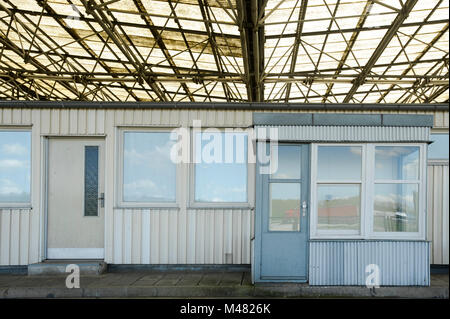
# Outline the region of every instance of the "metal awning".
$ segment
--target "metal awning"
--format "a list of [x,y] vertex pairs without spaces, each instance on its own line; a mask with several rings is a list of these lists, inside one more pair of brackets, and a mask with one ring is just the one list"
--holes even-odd
[[449,93],[449,29],[449,0],[441,0],[234,0],[0,0],[0,99],[9,100],[159,102],[259,102],[286,103],[448,103]]

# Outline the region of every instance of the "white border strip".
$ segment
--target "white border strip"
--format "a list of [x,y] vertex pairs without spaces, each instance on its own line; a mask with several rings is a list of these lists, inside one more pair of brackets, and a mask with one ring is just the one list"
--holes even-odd
[[104,259],[104,248],[48,248],[47,253],[47,258],[50,259]]

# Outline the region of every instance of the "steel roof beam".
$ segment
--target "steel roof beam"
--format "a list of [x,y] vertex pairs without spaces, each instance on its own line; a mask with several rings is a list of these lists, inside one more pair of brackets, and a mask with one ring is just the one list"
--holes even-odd
[[[446,25],[433,39],[417,57],[412,61],[410,62],[419,62],[422,58],[434,45],[449,29],[449,24],[447,23]],[[416,64],[411,63],[402,73],[400,76],[403,77],[407,75],[411,70],[414,70],[413,66]],[[385,93],[379,98],[377,102],[379,103],[380,102],[385,98],[388,93]]]
[[[207,8],[204,7],[208,4],[206,0],[198,0],[198,2],[202,16],[204,20],[204,24],[208,35],[208,40],[212,49],[213,55],[217,70],[218,70],[220,78],[223,78],[223,71],[222,61],[221,61],[216,42],[216,39],[213,33],[213,28],[208,14],[207,13]],[[225,82],[222,82],[221,84],[227,101],[230,102],[230,93],[228,88]],[[207,92],[205,86],[205,92]],[[205,1],[205,4],[202,2]]]
[[[337,75],[339,74],[344,66],[347,59],[349,55],[352,51],[354,45],[361,31],[355,31],[353,33],[341,58],[335,73]],[[373,1],[367,1],[366,5],[359,20],[357,24],[356,29],[362,28],[370,12],[370,10],[373,4]],[[323,101],[324,103],[332,91],[333,83],[331,83],[327,88]]]
[[[177,75],[181,74],[180,73],[177,66],[168,50],[160,33],[153,28],[154,25],[150,17],[145,15],[141,15],[141,17],[147,26],[150,30],[158,46],[163,53],[169,64],[172,68],[173,72]],[[137,8],[140,13],[147,12],[141,0],[133,0],[133,2]],[[191,101],[194,101],[193,97],[189,89],[185,83],[182,83],[181,85],[183,89],[188,96]]]
[[[339,30],[308,31],[303,33],[304,37],[330,34],[359,32],[364,31],[372,31],[389,29],[392,25],[383,25],[381,26],[354,28],[347,28]],[[405,23],[400,27],[411,27],[425,25],[430,25],[447,23],[449,19],[438,19],[440,20],[421,21]],[[265,35],[265,39],[290,38],[294,38],[298,35],[295,33],[288,33],[284,34],[277,34]],[[145,25],[126,21],[118,21],[117,24],[123,27],[148,28]],[[11,11],[26,15],[39,16],[40,12],[23,9],[15,8]],[[170,27],[163,27],[154,25],[152,29],[159,31],[181,32],[178,28]],[[189,29],[183,29],[184,33],[188,34],[208,36],[207,32],[205,31]],[[61,14],[51,15],[47,13],[43,13],[43,17],[53,17],[65,19],[68,16]],[[96,22],[95,19],[80,15],[79,20],[85,22]],[[230,39],[240,39],[240,35],[234,34],[225,34],[226,37]],[[219,33],[213,32],[214,36],[218,37],[223,36]],[[139,15],[147,16],[154,16],[146,13],[142,13]],[[121,12],[117,10],[109,10],[112,12]],[[290,23],[295,23],[301,21],[290,21]],[[183,20],[183,18],[179,18],[179,20]],[[156,17],[159,15],[153,15]],[[305,21],[309,21],[307,18]]]
[[363,84],[365,79],[378,59],[382,54],[396,33],[408,16],[417,2],[419,0],[407,0],[403,6],[400,13],[396,17],[391,26],[388,30],[368,61],[365,65],[358,78],[357,78],[344,99],[343,103],[348,103],[356,92],[359,86]]
[[[112,71],[95,53],[78,34],[76,31],[68,26],[67,25],[63,18],[58,17],[56,13],[50,5],[45,1],[37,0],[38,4],[43,7],[46,12],[63,28],[65,32],[70,35],[70,37],[76,41],[91,57],[97,61],[100,66],[108,72]],[[139,98],[131,92],[129,92],[133,98],[137,101],[139,101]]]
[[[298,53],[300,42],[300,38],[302,37],[303,31],[303,22],[305,18],[306,14],[307,4],[308,6],[308,0],[301,0],[301,4],[299,12],[299,21],[297,25],[296,34],[293,50],[292,55],[292,59],[289,72],[292,73],[295,71],[296,61],[297,61]],[[285,98],[285,102],[288,102],[289,100],[291,89],[292,83],[288,83],[286,89]]]
[[241,33],[241,37],[243,56],[246,75],[247,96],[249,101],[254,102],[259,102],[264,100],[264,87],[262,81],[262,77],[264,70],[264,25],[259,23],[259,18],[263,16],[264,12],[264,2],[261,0],[250,0],[252,1],[237,0],[237,4],[239,15],[239,26]]

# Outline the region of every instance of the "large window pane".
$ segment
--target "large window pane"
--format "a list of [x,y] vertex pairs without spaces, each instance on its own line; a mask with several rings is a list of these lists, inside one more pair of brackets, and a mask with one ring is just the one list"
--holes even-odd
[[362,155],[362,148],[359,146],[318,146],[318,167],[317,176],[318,180],[361,180]]
[[272,160],[278,160],[278,168],[276,172],[272,174],[271,178],[278,179],[300,179],[301,155],[301,147],[294,145],[278,145],[278,158]]
[[449,134],[431,134],[431,140],[434,142],[428,146],[428,158],[431,159],[449,159]]
[[374,214],[374,232],[418,232],[418,207],[419,201],[418,184],[376,184],[375,187]]
[[270,183],[270,200],[269,223],[269,231],[299,231],[300,227],[300,183]]
[[318,186],[317,192],[318,202],[318,229],[325,230],[360,230],[360,185],[340,185],[322,184]]
[[419,177],[419,147],[413,146],[380,146],[375,148],[375,179],[394,180],[417,180]]
[[195,178],[195,193],[194,198],[196,202],[231,202],[242,203],[247,202],[247,134],[242,132],[224,133],[225,132],[208,133],[196,133],[195,140]]
[[13,131],[0,131],[0,203],[31,203],[30,193],[31,165],[31,132]]
[[170,154],[171,147],[174,145],[175,141],[170,140],[170,133],[164,132],[124,132],[123,190],[123,201],[128,202],[175,202],[176,196],[176,164],[171,161]]

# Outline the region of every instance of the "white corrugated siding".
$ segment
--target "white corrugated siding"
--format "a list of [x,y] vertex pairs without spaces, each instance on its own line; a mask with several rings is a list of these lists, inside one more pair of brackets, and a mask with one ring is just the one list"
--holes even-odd
[[428,286],[430,282],[429,263],[429,242],[419,241],[311,241],[310,247],[309,285],[358,285],[365,286],[367,277],[366,266],[370,264],[375,264],[379,266],[380,286]]
[[173,209],[114,209],[114,239],[113,262],[117,264],[250,264],[250,244],[253,215],[251,210],[233,209],[208,209],[194,210],[190,209],[186,211]]
[[25,265],[29,263],[30,257],[30,218],[31,214],[29,209],[0,209],[0,265]]
[[427,204],[428,202],[427,239],[432,242],[431,247],[431,264],[449,264],[449,167],[448,163],[430,163],[428,166],[428,184],[427,182],[428,197]]
[[[110,263],[143,263],[149,261],[155,263],[250,263],[250,240],[253,235],[253,214],[251,210],[189,210],[184,206],[175,211],[141,210],[128,210],[114,209],[113,189],[115,172],[114,166],[115,154],[115,129],[116,125],[171,126],[186,126],[192,124],[193,119],[200,119],[203,126],[222,127],[247,127],[252,125],[252,111],[193,110],[109,109],[48,109],[0,108],[0,127],[32,125],[32,210],[26,211],[4,210],[0,211],[0,265],[26,264],[38,262],[44,258],[44,215],[42,211],[41,192],[43,161],[43,152],[42,135],[75,136],[106,135],[106,163],[105,240],[105,260]],[[448,112],[435,112],[434,119],[436,128],[448,127],[449,123]],[[262,112],[280,112],[277,110],[265,110]],[[318,112],[304,109],[304,112]],[[150,228],[145,227],[145,223],[150,224]],[[418,112],[406,112],[413,115]],[[352,113],[347,111],[335,113]]]
[[430,128],[424,127],[413,127],[357,126],[259,126],[256,128],[266,128],[268,131],[267,136],[269,136],[269,128],[277,128],[278,134],[278,139],[282,141],[298,141],[341,142],[365,141],[370,142],[376,141],[381,142],[401,141],[406,142],[429,141]]

